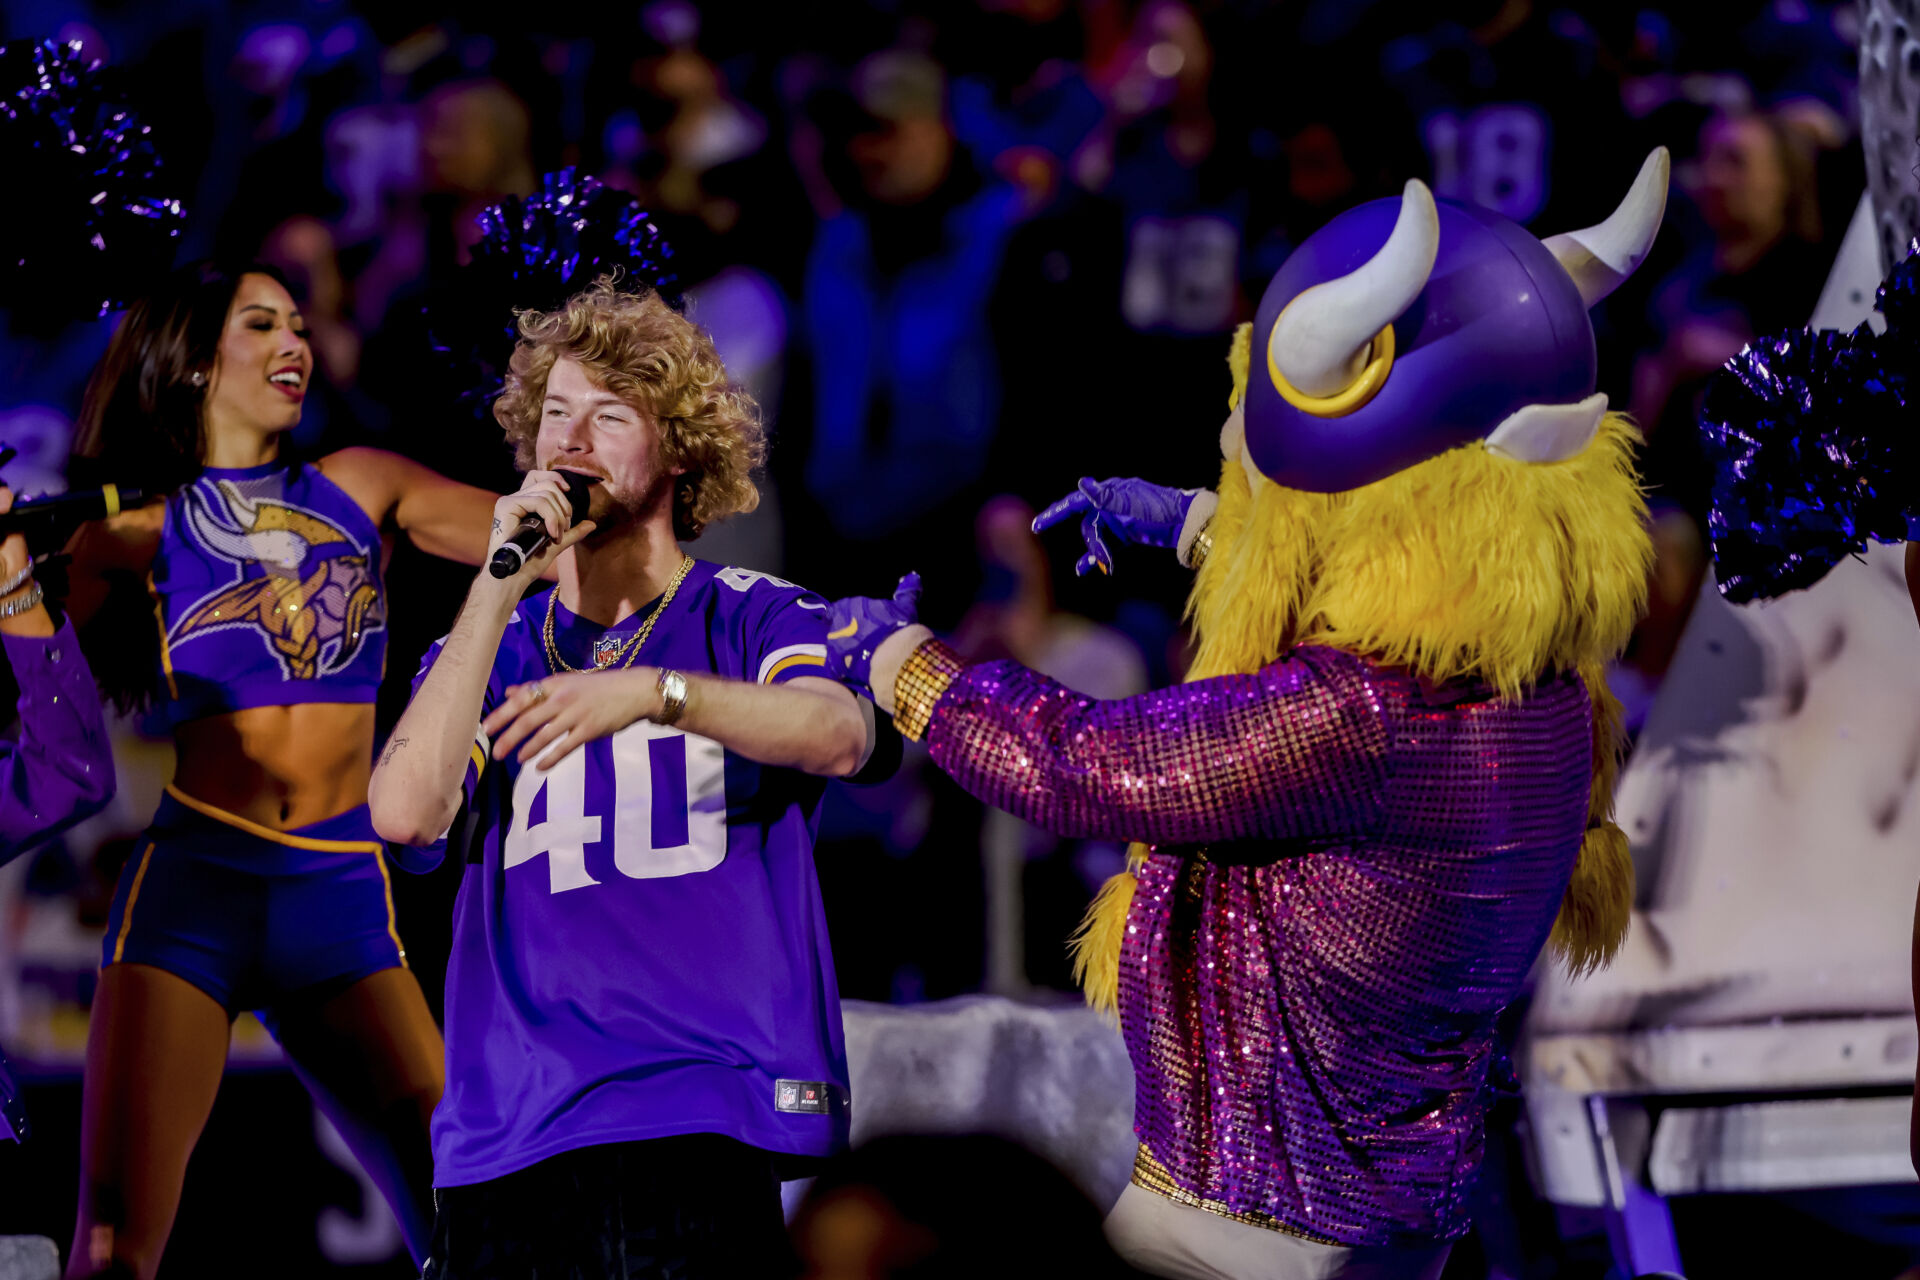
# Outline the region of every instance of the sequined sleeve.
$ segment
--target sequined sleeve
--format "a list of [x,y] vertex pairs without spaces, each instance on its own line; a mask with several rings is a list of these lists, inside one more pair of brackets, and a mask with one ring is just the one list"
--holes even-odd
[[1343,652],[1304,649],[1256,673],[1197,681],[1123,700],[1091,700],[1012,662],[959,667],[932,708],[927,739],[934,760],[975,796],[1058,834],[1176,844],[1357,834],[1369,829],[1380,808],[1390,739],[1383,705],[1363,661]]
[[19,687],[19,742],[0,745],[0,864],[103,808],[114,794],[115,770],[98,694],[69,621],[63,621],[55,635],[47,638],[9,635],[0,641]]

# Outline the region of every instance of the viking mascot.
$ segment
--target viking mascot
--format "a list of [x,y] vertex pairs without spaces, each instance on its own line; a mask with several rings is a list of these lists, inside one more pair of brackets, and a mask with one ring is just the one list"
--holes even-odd
[[1134,840],[1129,869],[1102,890],[1075,945],[1090,1001],[1117,1010],[1136,1077],[1137,1166],[1108,1224],[1120,1252],[1149,1273],[1179,1277],[1437,1276],[1466,1218],[1498,1072],[1495,1023],[1546,945],[1574,971],[1605,963],[1622,940],[1633,890],[1627,843],[1609,818],[1619,715],[1603,679],[1642,606],[1651,553],[1632,455],[1637,432],[1596,393],[1596,342],[1587,311],[1644,259],[1664,212],[1669,158],[1650,155],[1621,207],[1601,225],[1542,241],[1493,212],[1437,202],[1421,183],[1338,216],[1291,255],[1234,341],[1218,493],[1089,480],[1035,524],[1080,516],[1089,566],[1111,567],[1108,537],[1174,549],[1197,573],[1188,608],[1199,646],[1186,684],[1119,701],[1090,700],[1009,661],[967,665],[915,620],[913,578],[890,600],[851,598],[835,605],[829,655],[975,796],[1061,835]]

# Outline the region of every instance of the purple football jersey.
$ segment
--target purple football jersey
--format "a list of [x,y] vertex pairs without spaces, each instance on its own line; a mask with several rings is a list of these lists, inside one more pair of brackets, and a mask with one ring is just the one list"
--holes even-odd
[[[432,1122],[436,1185],[454,1186],[496,1178],[575,1147],[696,1132],[720,1133],[773,1152],[822,1157],[846,1145],[850,1100],[839,999],[812,852],[825,779],[754,763],[681,729],[640,722],[576,749],[548,773],[491,758],[479,737],[466,777],[468,803],[450,841],[469,863],[458,897],[445,1001],[447,1085]],[[791,584],[756,573],[697,561],[632,663],[762,682],[824,675],[825,602]],[[524,601],[504,634],[487,687],[488,712],[511,686],[551,675],[542,637],[551,591]],[[582,669],[638,630],[652,606],[605,630],[554,605],[555,641],[567,663]],[[411,870],[434,866],[447,844],[397,853]],[[415,690],[440,651],[436,643],[415,680]]]

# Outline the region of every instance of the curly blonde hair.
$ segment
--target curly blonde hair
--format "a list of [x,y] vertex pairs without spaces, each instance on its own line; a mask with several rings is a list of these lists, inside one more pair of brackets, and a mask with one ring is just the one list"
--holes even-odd
[[750,393],[731,383],[710,336],[651,291],[636,294],[618,290],[614,276],[603,276],[555,312],[525,311],[518,316],[519,338],[502,392],[492,410],[515,449],[516,464],[526,470],[536,464],[535,448],[548,377],[556,360],[564,355],[578,362],[595,382],[651,417],[661,430],[663,464],[686,468],[673,487],[674,536],[689,541],[723,516],[753,511],[760,497],[750,474],[765,460],[766,439],[758,408]]

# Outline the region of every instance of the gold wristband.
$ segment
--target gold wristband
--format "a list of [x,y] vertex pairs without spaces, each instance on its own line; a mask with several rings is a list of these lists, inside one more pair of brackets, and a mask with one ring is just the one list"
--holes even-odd
[[1201,529],[1195,536],[1188,549],[1185,559],[1186,567],[1196,571],[1203,565],[1211,551],[1213,543],[1209,525]]
[[919,741],[924,738],[936,704],[966,666],[959,656],[938,639],[929,639],[916,648],[904,662],[896,678],[894,720],[899,731],[910,740]]
[[657,686],[662,698],[662,708],[654,722],[664,726],[672,726],[684,713],[688,699],[688,682],[682,673],[672,670],[662,670],[658,678]]

